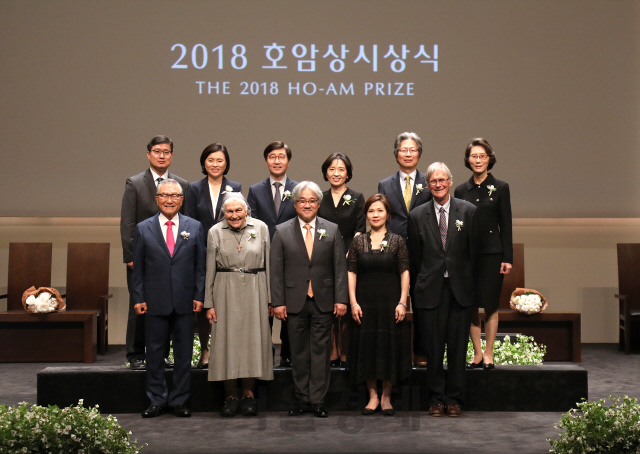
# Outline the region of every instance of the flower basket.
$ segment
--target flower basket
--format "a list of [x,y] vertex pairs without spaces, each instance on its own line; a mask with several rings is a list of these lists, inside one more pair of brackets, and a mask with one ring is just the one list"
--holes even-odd
[[[66,310],[66,304],[59,292],[55,288],[41,287],[37,289],[33,286],[32,286],[23,293],[22,299],[22,303],[25,310],[30,313],[41,313],[60,312]],[[46,292],[52,295],[55,299],[56,303],[55,307],[50,305],[47,310],[37,310],[36,306],[27,304],[27,299],[31,296],[38,297],[42,292]]]
[[[539,292],[533,289],[521,288],[516,288],[512,294],[510,300],[510,307],[515,310],[521,313],[529,315],[539,313],[543,311],[548,307],[548,303],[545,297]],[[531,294],[540,296],[541,305],[538,307],[532,307],[527,305],[523,308],[518,306],[516,301],[514,301],[516,297],[524,295]]]

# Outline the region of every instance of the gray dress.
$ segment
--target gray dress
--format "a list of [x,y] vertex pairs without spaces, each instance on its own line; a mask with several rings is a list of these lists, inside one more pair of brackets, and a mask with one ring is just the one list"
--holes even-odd
[[[208,234],[205,297],[204,306],[206,310],[214,306],[218,322],[213,324],[211,331],[211,344],[208,379],[212,382],[240,378],[257,378],[263,380],[273,380],[273,361],[271,345],[271,335],[268,317],[268,306],[270,301],[269,280],[269,233],[267,225],[258,219],[247,217],[245,228],[235,232],[231,230],[226,220],[221,221],[210,229]],[[255,274],[234,272],[216,272],[221,268],[267,268]],[[241,250],[237,251],[240,243]]]

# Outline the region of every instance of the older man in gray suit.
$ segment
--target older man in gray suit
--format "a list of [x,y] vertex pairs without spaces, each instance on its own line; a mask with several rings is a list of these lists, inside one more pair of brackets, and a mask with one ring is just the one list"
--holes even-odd
[[295,218],[277,226],[271,248],[271,300],[277,319],[287,320],[292,354],[292,372],[298,401],[289,412],[289,416],[296,416],[306,412],[313,412],[316,417],[327,417],[328,413],[324,405],[324,398],[329,387],[330,371],[331,330],[333,317],[346,315],[348,296],[347,269],[343,240],[337,225],[316,216],[323,194],[319,187],[313,182],[303,181],[294,188],[292,196],[297,214]]
[[[126,337],[126,355],[132,369],[145,369],[145,315],[137,315],[134,307],[135,303],[132,297],[133,243],[134,232],[137,224],[157,214],[159,210],[156,200],[156,192],[158,184],[162,181],[169,179],[177,180],[186,194],[189,182],[167,171],[173,157],[173,143],[167,136],[159,135],[152,138],[147,145],[147,157],[150,164],[150,168],[141,173],[127,178],[121,208],[121,221],[120,225],[123,254],[123,260],[127,267],[127,282],[130,295]],[[167,366],[172,365],[166,360]]]

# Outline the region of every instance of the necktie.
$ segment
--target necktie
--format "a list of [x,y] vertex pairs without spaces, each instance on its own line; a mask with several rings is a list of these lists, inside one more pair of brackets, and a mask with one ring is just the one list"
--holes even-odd
[[274,201],[276,213],[276,216],[279,212],[279,210],[281,205],[282,197],[281,199],[280,186],[282,186],[283,185],[279,182],[275,182],[274,184],[275,190]]
[[175,241],[172,229],[172,225],[174,225],[175,224],[171,221],[166,221],[167,229],[166,241],[168,249],[171,255],[173,255],[175,247]]
[[[309,258],[311,259],[313,246],[313,239],[311,231],[311,225],[309,224],[305,224],[304,227],[307,231],[305,237],[305,243],[307,250]],[[313,293],[312,289],[311,280],[309,280],[308,296],[313,297]]]
[[164,179],[165,178],[159,177],[156,180],[156,187],[159,186],[159,185]]
[[411,202],[411,184],[410,186],[411,178],[408,176],[406,176],[406,183],[405,188],[403,194],[403,196],[405,203],[407,211],[409,211],[410,206]]
[[446,213],[443,207],[441,207],[439,213],[440,213],[439,222],[439,227],[443,249],[443,250],[446,248],[447,232]]

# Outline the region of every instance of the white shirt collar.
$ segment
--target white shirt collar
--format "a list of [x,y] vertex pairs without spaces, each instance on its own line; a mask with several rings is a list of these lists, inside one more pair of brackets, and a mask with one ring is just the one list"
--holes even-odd
[[162,175],[157,174],[151,167],[150,170],[152,174],[154,182],[156,185],[157,187],[157,179],[159,178],[163,178],[165,181],[168,177],[167,178],[168,171],[167,171]]
[[413,169],[415,170],[409,174],[404,173],[402,170],[399,170],[399,173],[401,178],[401,182],[404,182],[407,176],[409,176],[410,177],[412,182],[415,182],[416,177],[417,173],[417,169]]
[[449,213],[449,212],[451,201],[451,196],[449,195],[447,202],[443,205],[438,204],[435,200],[435,198],[433,201],[436,214],[439,214],[440,209],[442,206],[447,214]]
[[[286,187],[287,178],[286,173],[283,178],[279,181],[282,185],[280,190],[284,190],[285,185]],[[273,188],[273,185],[276,181],[270,174],[269,180],[270,178],[270,184]]]
[[[161,227],[166,227],[166,222],[170,220],[160,211],[159,216],[159,220]],[[174,225],[177,231],[177,229],[179,225],[179,214],[176,214],[171,220],[174,224],[173,227]]]

